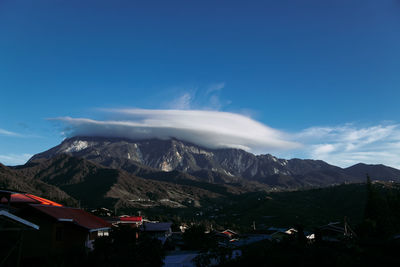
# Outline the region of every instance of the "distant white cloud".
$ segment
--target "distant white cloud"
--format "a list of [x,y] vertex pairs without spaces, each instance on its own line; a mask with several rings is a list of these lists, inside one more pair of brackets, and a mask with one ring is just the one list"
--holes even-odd
[[13,132],[5,130],[0,128],[0,135],[9,136],[13,136],[17,137],[21,136],[20,134]]
[[360,162],[371,164],[384,164],[400,169],[400,125],[392,123],[363,127],[352,124],[328,127],[311,127],[296,133],[288,133],[270,127],[241,114],[206,110],[184,110],[112,109],[102,110],[113,115],[113,120],[95,120],[87,118],[79,118],[63,117],[55,119],[63,122],[66,126],[64,130],[66,136],[97,136],[120,137],[135,139],[157,138],[161,139],[176,138],[211,148],[221,148],[225,147],[238,148],[257,154],[271,153],[281,157],[288,158],[298,157],[324,160],[331,164],[347,167]]
[[172,101],[169,106],[175,109],[185,110],[186,109],[190,109],[193,101],[194,97],[193,93],[189,92],[186,92],[180,96]]
[[18,165],[23,165],[34,155],[25,153],[26,154],[12,154],[0,155],[0,163],[3,163],[1,164],[11,166]]
[[0,136],[14,137],[23,138],[43,138],[40,136],[35,134],[29,133],[18,133],[6,130],[0,128]]
[[223,107],[231,103],[229,100],[223,102],[220,98],[220,94],[225,85],[224,81],[219,83],[214,83],[204,87],[194,87],[182,88],[178,90],[179,94],[165,105],[168,109],[187,110],[219,110]]
[[321,159],[333,164],[345,167],[361,162],[365,163],[374,164],[380,163],[395,167],[400,169],[400,125],[396,124],[384,125],[379,125],[367,127],[358,127],[352,124],[346,124],[346,125],[334,127],[314,127],[306,129],[298,133],[293,135],[293,139],[304,144],[306,149],[300,152],[306,157],[317,159]]
[[207,95],[212,94],[221,90],[225,87],[225,83],[223,82],[219,82],[221,83],[216,83],[212,84],[207,88],[206,93]]
[[55,118],[55,120],[61,121],[67,124],[65,132],[67,136],[96,136],[119,137],[134,139],[156,138],[167,139],[172,137],[194,143],[211,148],[221,148],[226,147],[239,148],[256,153],[268,151],[277,151],[299,147],[299,143],[286,140],[286,134],[278,130],[271,128],[248,117],[239,114],[215,111],[193,110],[157,110],[135,109],[113,109],[107,111],[113,113],[117,118],[118,114],[124,120],[112,120],[104,121],[85,118],[75,118],[67,117]]

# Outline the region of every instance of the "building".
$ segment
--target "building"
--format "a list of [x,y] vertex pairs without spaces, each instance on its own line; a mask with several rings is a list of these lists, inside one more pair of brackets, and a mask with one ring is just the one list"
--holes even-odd
[[131,226],[132,228],[136,228],[141,226],[143,223],[143,217],[141,216],[135,216],[121,215],[123,216],[115,217],[108,217],[104,218],[105,220],[114,226],[122,225]]
[[22,256],[21,254],[24,237],[27,231],[39,231],[39,226],[12,214],[4,209],[0,209],[0,266],[20,266]]
[[81,209],[61,206],[61,207],[38,204],[30,204],[31,209],[26,209],[23,215],[30,218],[31,221],[35,222],[43,228],[40,232],[43,239],[49,241],[42,245],[47,247],[50,243],[50,247],[62,250],[78,247],[84,247],[89,249],[93,249],[93,242],[97,237],[108,236],[111,225],[102,219],[87,212]]
[[0,232],[18,231],[29,230],[39,230],[39,226],[12,214],[6,210],[0,209]]
[[93,243],[96,238],[101,236],[108,235],[111,225],[102,219],[83,210],[78,208],[66,207],[53,201],[36,196],[31,194],[4,190],[0,190],[0,204],[2,209],[12,216],[19,217],[22,224],[39,226],[37,231],[28,231],[24,233],[24,241],[21,250],[22,257],[29,261],[37,262],[51,254],[64,253],[67,251],[83,251],[93,249]]
[[153,238],[157,238],[158,239],[164,244],[168,237],[172,236],[172,228],[171,230],[172,223],[168,222],[144,222],[140,228],[141,231],[150,234]]

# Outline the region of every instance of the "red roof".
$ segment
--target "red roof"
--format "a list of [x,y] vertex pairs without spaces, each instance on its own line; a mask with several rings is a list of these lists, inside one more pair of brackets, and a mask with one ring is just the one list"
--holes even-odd
[[120,219],[120,221],[127,222],[142,222],[142,216],[122,216],[118,219]]
[[83,210],[77,208],[52,206],[46,205],[30,204],[37,210],[50,216],[59,221],[64,221],[71,222],[84,228],[92,231],[104,228],[109,228],[112,226],[102,219]]
[[34,199],[35,200],[39,202],[41,203],[39,204],[54,206],[60,206],[58,207],[64,206],[60,204],[50,200],[43,198],[30,194],[24,194],[27,196]]
[[235,236],[233,235],[237,235],[238,234],[233,231],[228,229],[222,232],[222,234],[228,235],[230,237]]
[[[10,202],[13,203],[25,203],[40,204],[54,206],[62,206],[62,205],[53,201],[30,194],[20,193],[11,193],[10,196]],[[1,199],[1,203],[5,204],[6,202],[7,204],[7,200],[5,197]]]

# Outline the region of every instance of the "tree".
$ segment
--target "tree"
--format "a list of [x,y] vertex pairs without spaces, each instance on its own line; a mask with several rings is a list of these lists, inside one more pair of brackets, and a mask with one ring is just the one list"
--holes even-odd
[[200,225],[193,225],[188,229],[187,229],[183,235],[183,239],[185,244],[186,249],[193,250],[207,250],[216,246],[216,242],[217,241],[212,238],[211,234],[207,234],[205,233],[206,229],[204,225],[202,224],[198,224]]
[[97,266],[132,266],[133,264],[139,266],[162,266],[165,254],[161,242],[157,239],[152,238],[144,233],[140,233],[135,229],[128,226],[123,228],[123,227],[114,228],[111,232],[109,237],[104,237],[96,239],[94,246],[94,250],[90,256],[90,263]]

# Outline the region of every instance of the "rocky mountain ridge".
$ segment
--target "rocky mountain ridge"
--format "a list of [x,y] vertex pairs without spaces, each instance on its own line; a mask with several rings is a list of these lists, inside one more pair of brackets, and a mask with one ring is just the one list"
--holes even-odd
[[209,149],[175,139],[165,140],[133,140],[96,137],[74,137],[63,141],[60,145],[32,157],[24,166],[8,167],[0,164],[0,187],[15,190],[26,191],[69,203],[80,203],[86,207],[98,207],[103,206],[120,209],[138,209],[161,206],[173,208],[186,207],[199,207],[208,202],[220,199],[232,199],[241,194],[260,191],[275,191],[322,187],[345,183],[364,182],[368,172],[373,180],[400,181],[400,170],[381,165],[358,164],[344,169],[319,160],[280,159],[268,154],[264,155],[255,155],[239,149]]
[[142,208],[158,206],[175,207],[200,206],[200,200],[207,198],[214,198],[246,191],[232,186],[208,186],[208,184],[188,175],[171,172],[166,175],[162,175],[156,171],[148,170],[142,173],[146,178],[140,177],[122,170],[109,168],[102,166],[82,158],[78,158],[65,154],[58,154],[49,159],[42,159],[12,168],[0,169],[0,178],[8,176],[8,180],[20,182],[24,180],[36,182],[30,186],[17,187],[12,183],[7,184],[7,189],[26,191],[44,195],[36,189],[36,184],[47,186],[49,192],[60,192],[77,200],[85,207],[94,207],[135,208]]
[[83,158],[110,168],[121,169],[134,174],[140,173],[147,168],[164,172],[176,171],[204,179],[208,182],[229,183],[244,181],[254,181],[276,187],[293,188],[321,186],[349,182],[360,182],[365,181],[367,173],[374,173],[373,179],[400,181],[400,170],[381,165],[360,165],[364,167],[353,166],[345,169],[331,165],[321,160],[279,159],[269,154],[261,155],[255,155],[240,149],[209,149],[175,139],[163,140],[156,139],[144,140],[135,140],[99,137],[74,137],[65,140],[59,145],[47,151],[37,154],[31,158],[29,162],[34,162],[41,159],[51,158],[58,154],[65,153],[77,157]]

